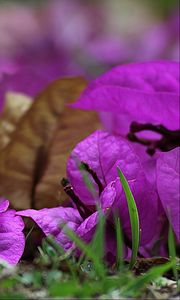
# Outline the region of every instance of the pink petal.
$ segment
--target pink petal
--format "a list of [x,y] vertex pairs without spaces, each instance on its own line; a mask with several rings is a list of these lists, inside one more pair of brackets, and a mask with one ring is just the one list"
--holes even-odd
[[[84,203],[93,205],[95,202],[92,195],[88,190],[82,178],[82,175],[78,168],[77,164],[77,160],[85,162],[95,171],[104,188],[109,183],[114,180],[117,176],[117,166],[119,166],[125,175],[128,180],[132,180],[138,176],[138,174],[142,172],[142,169],[138,158],[127,141],[120,137],[114,136],[106,132],[102,131],[96,131],[84,140],[78,144],[72,152],[67,165],[67,173],[75,192]],[[91,179],[97,192],[98,194],[98,188],[96,183]]]
[[76,234],[81,238],[87,242],[90,242],[95,232],[96,225],[98,224],[99,219],[98,212],[95,212],[82,222],[78,228],[77,229]]
[[157,161],[157,186],[159,195],[164,209],[166,213],[168,218],[170,218],[170,222],[171,222],[175,233],[178,240],[180,241],[180,184],[180,159],[179,161],[180,153],[180,148],[176,148],[166,153],[161,153]]
[[112,118],[108,117],[108,121],[104,120],[104,126],[107,128],[107,122],[114,122],[109,124],[108,125],[112,131],[121,134],[127,134],[129,130],[129,126],[132,121],[161,124],[172,130],[179,128],[179,62],[149,62],[145,63],[139,63],[119,66],[109,71],[90,83],[88,87],[82,94],[78,102],[72,106],[84,109],[92,109],[101,112],[113,113]]
[[[109,183],[105,188],[102,193],[100,197],[100,201],[101,207],[104,212],[111,210],[111,209],[113,206],[116,199],[116,194],[117,196],[115,185],[116,187],[116,183],[117,182],[113,181]],[[118,187],[122,190],[122,186]]]
[[40,210],[35,210],[31,209],[23,211],[18,212],[18,216],[19,215],[26,217],[29,217],[39,226],[46,236],[51,235],[55,237],[57,241],[65,250],[69,249],[72,245],[72,243],[64,233],[61,226],[66,224],[70,229],[75,230],[76,230],[79,225],[82,221],[82,219],[76,209],[72,208],[56,207],[58,208],[53,208],[49,209],[45,208]]
[[9,205],[9,201],[4,199],[0,197],[0,213],[5,212],[7,209]]
[[[158,218],[160,218],[160,214],[158,217],[158,200],[157,195],[152,186],[148,182],[145,176],[143,174],[135,179],[129,181],[129,184],[137,206],[139,217],[141,234],[140,239],[140,244],[143,245],[151,241],[155,234],[157,230]],[[122,227],[124,232],[131,241],[131,229],[129,213],[126,197],[122,188],[119,177],[111,185],[112,192],[111,193],[111,197],[109,197],[109,192],[107,187],[103,193],[103,198],[106,199],[106,203],[111,203],[111,210],[120,216]]]
[[23,232],[24,224],[20,216],[15,216],[16,211],[12,210],[8,210],[8,211],[0,213],[0,257],[5,260],[11,264],[16,264],[20,259],[22,255],[24,250],[25,240]]

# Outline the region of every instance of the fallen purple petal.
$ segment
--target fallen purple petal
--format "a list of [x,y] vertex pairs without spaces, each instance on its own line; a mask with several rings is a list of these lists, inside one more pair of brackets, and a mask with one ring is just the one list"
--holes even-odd
[[66,250],[70,248],[72,246],[72,242],[69,239],[65,234],[62,228],[65,225],[71,229],[76,230],[79,225],[82,221],[82,219],[77,210],[73,208],[68,207],[68,208],[59,207],[59,208],[46,209],[46,208],[38,211],[36,210],[31,209],[23,211],[18,212],[17,214],[24,217],[29,217],[39,226],[46,236],[51,235],[53,235],[58,243]]
[[9,263],[14,265],[15,264],[19,261],[23,253],[25,244],[25,238],[23,232],[24,224],[21,218],[21,217],[15,215],[16,213],[14,210],[8,209],[8,205],[9,205],[8,201],[1,198],[0,201],[0,258],[4,259],[5,260]]

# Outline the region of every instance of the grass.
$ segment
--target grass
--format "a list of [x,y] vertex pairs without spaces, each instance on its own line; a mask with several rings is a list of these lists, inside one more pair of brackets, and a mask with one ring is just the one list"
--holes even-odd
[[[103,294],[105,299],[113,299],[114,293],[119,295],[119,297],[129,298],[130,297],[141,297],[145,293],[148,286],[156,279],[175,266],[175,261],[173,260],[161,266],[154,267],[145,273],[137,277],[129,269],[125,264],[121,269],[117,268],[111,269],[111,273],[109,268],[103,261],[99,261],[99,254],[92,250],[92,244],[86,244],[82,241],[72,232],[68,230],[68,234],[72,239],[84,253],[84,258],[80,266],[78,260],[74,260],[73,256],[68,257],[64,257],[64,260],[59,261],[59,250],[54,242],[49,244],[49,239],[45,239],[44,245],[38,261],[36,261],[33,266],[27,268],[27,266],[19,265],[17,269],[11,268],[9,270],[9,276],[7,276],[7,268],[0,271],[2,271],[0,279],[0,299],[25,299],[27,289],[28,291],[28,297],[31,295],[37,296],[40,290],[44,300],[45,297],[58,297],[64,299],[69,297],[73,297],[79,299],[90,298],[102,299]],[[46,261],[41,261],[42,253],[47,257]],[[74,277],[69,269],[69,265],[74,272]],[[63,269],[65,264],[67,270]],[[86,265],[89,261],[90,266]],[[54,263],[55,259],[58,263]]]
[[119,271],[122,270],[124,265],[123,260],[123,245],[124,245],[122,229],[121,225],[120,220],[117,216],[115,216],[115,220],[116,236],[117,249],[116,260],[116,265]]
[[[176,250],[174,234],[172,228],[171,224],[169,224],[168,241],[169,256],[171,260],[175,260],[176,258]],[[177,265],[173,265],[172,267],[174,278],[175,278],[177,283],[177,287],[180,288],[180,284],[178,280],[178,270],[176,266]]]
[[132,268],[134,267],[136,260],[138,252],[140,235],[139,224],[139,217],[137,208],[135,200],[129,186],[128,182],[122,172],[119,168],[117,168],[118,174],[123,188],[125,193],[128,206],[129,213],[131,226],[132,242],[132,253],[130,262],[129,267]]
[[[82,299],[86,298],[93,299],[128,299],[129,297],[136,298],[150,298],[149,291],[152,287],[152,283],[163,276],[168,271],[172,269],[176,280],[178,275],[177,271],[176,260],[175,243],[172,228],[169,229],[169,249],[170,261],[164,264],[153,267],[139,276],[136,276],[133,268],[136,263],[139,243],[139,222],[138,213],[134,198],[127,181],[122,173],[118,168],[118,172],[126,197],[128,206],[131,225],[132,237],[132,255],[129,263],[125,263],[123,256],[123,245],[124,243],[121,223],[119,218],[115,215],[115,227],[117,247],[116,264],[110,266],[104,261],[105,247],[105,234],[106,218],[97,206],[99,214],[99,221],[92,241],[88,244],[82,240],[71,230],[65,226],[63,229],[76,246],[82,253],[79,259],[75,257],[75,249],[65,252],[56,242],[52,236],[45,238],[39,250],[39,254],[33,264],[19,264],[16,268],[0,263],[0,299],[40,299],[57,297],[61,299],[71,298],[78,299]],[[88,185],[87,176],[86,183]]]

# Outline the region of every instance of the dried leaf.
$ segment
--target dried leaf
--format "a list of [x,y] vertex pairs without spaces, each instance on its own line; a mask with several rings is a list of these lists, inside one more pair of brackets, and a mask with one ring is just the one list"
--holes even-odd
[[11,140],[7,146],[0,152],[0,195],[2,195],[10,200],[12,206],[18,209],[23,209],[31,207],[35,207],[35,189],[36,185],[40,180],[46,166],[46,159],[50,142],[57,127],[60,124],[64,109],[65,103],[76,99],[84,88],[86,84],[84,79],[80,78],[63,78],[52,83],[37,97],[29,109],[19,121],[15,131],[12,133]]
[[152,258],[138,258],[137,260],[134,268],[135,274],[140,275],[141,273],[145,273],[146,272],[151,268],[155,266],[164,264],[169,261],[169,259],[165,257],[154,257]]
[[5,100],[3,112],[2,112],[0,120],[0,141],[1,139],[0,150],[1,150],[10,142],[12,131],[13,133],[16,128],[16,126],[18,122],[21,118],[27,111],[30,107],[32,103],[31,100],[32,100],[29,96],[19,93],[11,92],[7,92],[5,96]]
[[68,157],[70,153],[77,143],[83,139],[88,135],[94,131],[99,127],[99,122],[97,117],[94,112],[89,112],[77,110],[72,109],[67,107],[64,112],[59,123],[50,148],[48,156],[47,167],[45,171],[41,181],[37,186],[35,196],[35,206],[39,209],[45,207],[52,207],[61,204],[66,197],[60,184],[61,179],[65,176],[66,172],[66,162]]

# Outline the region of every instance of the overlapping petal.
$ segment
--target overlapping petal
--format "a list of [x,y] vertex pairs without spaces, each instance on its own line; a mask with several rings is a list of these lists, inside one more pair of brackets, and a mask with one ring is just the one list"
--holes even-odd
[[39,226],[46,236],[50,235],[54,236],[56,240],[65,250],[69,249],[72,245],[72,243],[62,229],[63,226],[65,225],[69,228],[75,231],[81,223],[82,219],[78,212],[78,210],[70,207],[66,208],[60,207],[56,207],[56,208],[37,210],[35,210],[31,209],[18,212],[18,215],[25,217],[29,217]]
[[24,224],[20,216],[16,216],[14,210],[9,209],[7,210],[9,204],[7,200],[2,200],[1,198],[0,203],[0,258],[4,259],[5,260],[11,264],[16,264],[20,259],[24,251],[25,239],[23,232]]
[[[105,188],[107,184],[114,180],[117,176],[117,166],[119,166],[125,175],[128,180],[132,180],[136,178],[142,171],[141,165],[139,160],[137,156],[132,149],[128,142],[120,137],[114,136],[106,132],[98,130],[77,145],[72,152],[67,164],[67,173],[75,192],[84,203],[89,204],[94,204],[94,200],[91,193],[88,191],[78,167],[78,161],[82,161],[88,164],[92,170],[96,173],[104,188]],[[97,192],[98,192],[98,187],[96,183],[92,180]]]
[[[118,66],[102,75],[90,83],[86,90],[82,94],[77,102],[72,106],[84,109],[90,109],[98,111],[105,129],[116,135],[126,136],[130,130],[130,126],[133,121],[144,123],[150,123],[154,125],[164,125],[167,129],[176,130],[179,128],[179,68],[179,62],[161,61],[163,62],[150,62],[125,65]],[[136,143],[135,142],[132,146],[140,158],[149,181],[155,183],[156,178],[155,174],[156,162],[156,155],[150,157],[146,152],[146,147]],[[140,138],[156,139],[160,137],[159,134],[145,130],[137,134]]]
[[[178,110],[179,104],[179,62],[167,62],[151,62],[125,65],[119,66],[114,68],[90,83],[87,89],[81,94],[79,101],[72,106],[84,109],[92,109],[101,112],[106,112],[106,119],[103,115],[104,127],[109,128],[114,132],[123,135],[128,133],[131,122],[134,121],[148,123],[161,124],[165,126],[169,129],[174,130],[179,127],[179,114]],[[108,116],[110,112],[112,115]]]
[[[98,199],[100,208],[107,218],[106,231],[106,255],[109,251],[110,256],[116,256],[116,243],[113,243],[112,247],[108,247],[108,236],[115,236],[114,213],[119,215],[122,225],[123,231],[130,242],[131,240],[131,228],[127,201],[117,173],[117,166],[121,169],[125,175],[128,181],[134,196],[138,210],[140,222],[141,236],[140,245],[143,246],[150,243],[156,234],[156,230],[159,222],[158,200],[157,195],[152,186],[147,180],[138,157],[127,141],[121,137],[115,136],[103,131],[96,131],[76,146],[71,155],[68,162],[68,177],[72,185],[71,189],[75,193],[76,197],[71,200],[76,208],[68,207],[61,207],[49,209],[35,210],[28,210],[19,212],[19,216],[29,217],[33,219],[46,235],[53,235],[61,246],[66,250],[71,248],[73,243],[69,239],[62,228],[65,224],[87,243],[91,241],[95,232],[99,219],[96,207],[96,202]],[[90,178],[95,186],[98,197],[94,199],[93,196],[86,186],[81,172],[79,169],[79,162],[84,161],[91,169]],[[81,206],[78,205],[83,202],[87,208],[87,216],[83,213],[81,218]],[[92,173],[93,171],[101,183],[101,192],[99,189],[99,185]],[[76,196],[79,197],[78,203]],[[88,208],[92,209],[91,213]],[[127,249],[125,248],[125,254]]]
[[4,199],[0,197],[0,213],[5,212],[7,209],[9,205],[9,201],[8,200],[4,200]]
[[172,225],[177,238],[180,242],[180,148],[176,148],[166,153],[161,153],[157,161],[157,186],[159,195],[164,209]]
[[[139,159],[127,141],[120,137],[112,135],[103,131],[97,131],[91,135],[77,145],[73,151],[68,162],[68,176],[75,192],[84,203],[90,205],[95,204],[95,200],[85,184],[82,175],[77,165],[77,161],[83,161],[88,164],[90,168],[94,171],[104,187],[99,199],[101,207],[103,211],[115,209],[119,212],[123,228],[129,239],[131,238],[131,228],[127,202],[119,178],[117,178],[117,166],[122,170],[126,177],[132,190],[137,206],[139,214],[141,233],[141,244],[144,244],[150,241],[155,233],[158,217],[158,201],[157,194],[152,186],[147,180]],[[98,194],[98,188],[97,183],[93,182],[97,192]]]
[[[151,184],[147,180],[144,174],[133,180],[129,180],[129,185],[133,194],[137,207],[139,216],[140,228],[140,245],[143,245],[151,241],[156,232],[158,220],[162,215],[158,215],[158,201],[157,194]],[[111,188],[115,190],[115,198],[112,205],[112,211],[116,212],[119,216],[122,224],[123,232],[125,233],[129,240],[131,240],[131,227],[128,207],[126,197],[119,179],[118,177],[114,182],[114,187]]]
[[[46,236],[50,235],[54,236],[56,240],[64,249],[64,250],[68,250],[72,247],[73,243],[68,237],[63,228],[65,226],[70,229],[74,231],[81,239],[87,243],[91,241],[95,232],[99,219],[99,214],[97,210],[88,217],[83,220],[79,214],[78,209],[73,208],[69,207],[57,207],[55,208],[46,209],[39,210],[35,210],[31,209],[18,212],[17,214],[21,216],[30,218],[40,227],[42,231]],[[111,189],[111,185],[107,186],[107,191],[104,197],[104,193],[102,193],[101,202],[101,206],[103,213],[106,213],[111,207],[115,199],[114,189]],[[115,255],[116,250],[116,246],[109,247],[107,242],[107,251],[110,251],[112,255]]]

